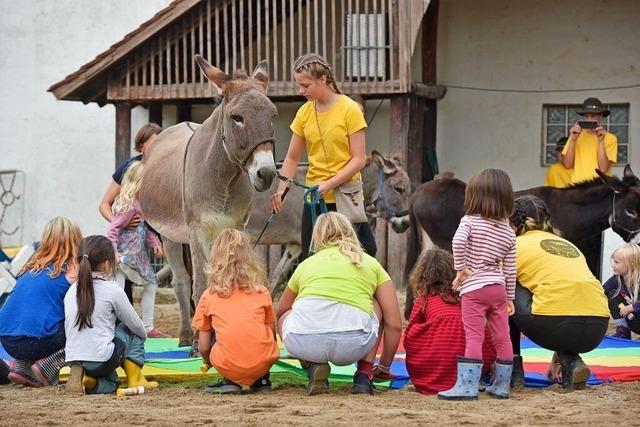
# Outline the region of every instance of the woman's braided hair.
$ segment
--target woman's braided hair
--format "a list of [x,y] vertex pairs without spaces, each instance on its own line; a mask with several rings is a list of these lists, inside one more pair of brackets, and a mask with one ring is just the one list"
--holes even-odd
[[551,223],[549,210],[545,203],[538,197],[530,195],[526,195],[517,198],[514,202],[514,211],[510,219],[511,224],[514,226],[516,235],[520,235],[532,230],[539,230],[549,232],[560,236],[560,232]]
[[317,79],[325,75],[328,84],[335,93],[342,94],[341,90],[338,87],[336,82],[334,73],[332,68],[324,57],[315,53],[310,53],[298,57],[294,63],[293,68],[294,73],[308,72],[313,77]]

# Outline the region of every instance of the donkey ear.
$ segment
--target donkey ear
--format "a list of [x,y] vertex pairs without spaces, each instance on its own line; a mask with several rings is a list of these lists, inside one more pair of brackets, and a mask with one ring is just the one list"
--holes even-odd
[[603,182],[608,185],[611,189],[617,193],[625,192],[629,187],[618,178],[614,176],[609,176],[604,173],[597,168],[595,171]]
[[221,70],[215,67],[210,64],[200,55],[196,54],[194,58],[204,74],[208,80],[224,91],[225,84],[233,78],[228,75]]
[[626,164],[624,170],[623,177],[626,178],[637,178],[635,174],[632,170],[630,165],[628,164]]
[[269,67],[267,61],[263,60],[256,67],[253,72],[251,76],[252,78],[261,82],[264,84],[265,88],[267,87],[269,80]]
[[380,153],[376,150],[372,150],[371,156],[375,164],[381,169],[382,169],[384,174],[390,175],[396,172],[397,168],[395,164],[387,159]]

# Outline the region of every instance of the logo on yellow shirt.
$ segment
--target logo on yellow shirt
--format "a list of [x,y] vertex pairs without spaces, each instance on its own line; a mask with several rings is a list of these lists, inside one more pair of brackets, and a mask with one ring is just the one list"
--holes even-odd
[[553,255],[560,256],[566,258],[576,258],[580,256],[579,251],[573,246],[567,242],[559,240],[551,239],[545,239],[540,242],[540,247],[546,252]]

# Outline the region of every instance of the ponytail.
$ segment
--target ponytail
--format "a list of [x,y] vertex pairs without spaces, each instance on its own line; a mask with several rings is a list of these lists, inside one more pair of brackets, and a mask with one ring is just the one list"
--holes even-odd
[[112,244],[106,237],[95,235],[84,238],[80,243],[78,250],[79,255],[78,260],[79,267],[76,292],[77,312],[76,319],[74,325],[81,331],[84,327],[93,328],[91,320],[95,306],[95,293],[93,285],[93,280],[92,271],[98,271],[107,262],[112,270],[115,265],[115,251]]
[[92,328],[91,318],[92,316],[95,304],[95,297],[93,285],[91,266],[87,253],[80,258],[77,285],[77,292],[76,297],[78,309],[76,320],[74,326],[77,326],[80,331],[85,327]]

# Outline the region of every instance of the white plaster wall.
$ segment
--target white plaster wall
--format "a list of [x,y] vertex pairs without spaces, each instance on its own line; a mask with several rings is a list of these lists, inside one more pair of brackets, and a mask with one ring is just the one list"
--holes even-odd
[[[637,44],[640,39],[640,28],[637,24],[640,13],[640,0],[567,0],[560,2],[552,0],[441,0],[438,28],[438,80],[440,84],[509,89],[567,89],[620,86],[640,83],[640,51]],[[630,160],[640,173],[640,122],[640,88],[631,89],[535,94],[484,92],[449,88],[445,98],[438,104],[437,147],[440,171],[451,170],[464,181],[481,168],[494,167],[505,169],[511,176],[516,189],[542,185],[547,169],[541,166],[542,122],[542,105],[546,103],[581,103],[586,97],[597,96],[604,102],[630,102]],[[621,167],[616,167],[614,173],[621,175]]]
[[[46,89],[94,58],[168,4],[170,0],[111,0],[107,1],[67,0],[46,1],[30,0],[15,1],[0,0],[0,123],[0,170],[18,169],[26,172],[25,216],[23,240],[27,242],[38,239],[45,223],[56,215],[68,216],[79,223],[85,235],[105,232],[105,223],[99,215],[97,207],[114,169],[115,113],[113,106],[99,108],[96,104],[84,105],[79,102],[60,102]],[[135,109],[132,114],[132,133],[147,120],[143,109]]]

